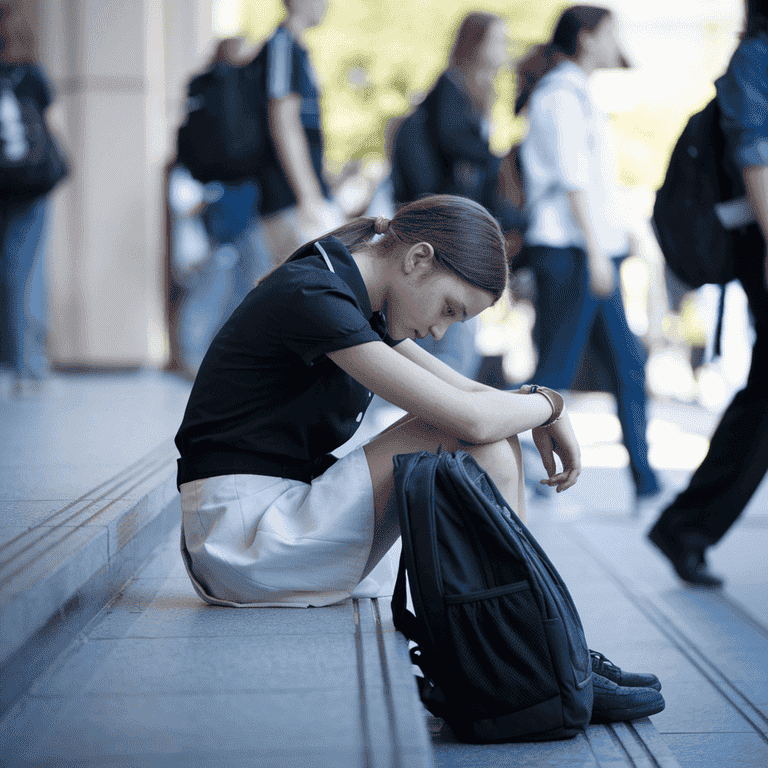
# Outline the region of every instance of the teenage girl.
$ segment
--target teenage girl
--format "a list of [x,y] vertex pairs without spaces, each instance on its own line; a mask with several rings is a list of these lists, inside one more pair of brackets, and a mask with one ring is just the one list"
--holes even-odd
[[[360,218],[299,249],[252,290],[216,336],[200,367],[176,441],[180,454],[178,479],[183,513],[181,547],[188,572],[199,595],[208,602],[229,605],[327,605],[349,597],[391,594],[391,585],[373,585],[366,577],[399,536],[393,493],[393,455],[424,450],[467,450],[486,470],[520,517],[526,519],[519,433],[531,428],[548,476],[540,482],[562,491],[574,485],[580,472],[580,453],[562,397],[551,390],[504,392],[484,386],[456,373],[413,342],[429,335],[439,339],[451,325],[476,316],[500,298],[508,281],[504,238],[496,220],[478,203],[454,195],[426,197],[401,207],[392,220]],[[368,443],[338,460],[330,453],[348,440],[358,428],[374,392],[407,412],[406,416]]]

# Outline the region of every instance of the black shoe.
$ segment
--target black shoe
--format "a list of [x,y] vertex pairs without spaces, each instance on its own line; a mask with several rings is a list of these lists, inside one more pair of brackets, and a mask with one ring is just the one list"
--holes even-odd
[[660,692],[652,688],[619,686],[614,682],[598,674],[593,674],[593,683],[594,701],[590,723],[606,723],[628,721],[650,716],[662,711],[666,705]]
[[682,540],[663,531],[657,523],[647,534],[648,539],[666,556],[681,579],[691,585],[709,588],[721,588],[724,581],[710,572],[705,561],[704,548],[688,545]]
[[651,673],[638,673],[626,672],[610,661],[602,654],[590,649],[591,663],[592,671],[623,687],[651,688],[660,691],[661,689],[661,684],[657,676]]

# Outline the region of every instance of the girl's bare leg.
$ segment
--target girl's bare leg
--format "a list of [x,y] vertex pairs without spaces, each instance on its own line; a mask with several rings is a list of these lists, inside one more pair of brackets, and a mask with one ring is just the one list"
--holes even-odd
[[393,456],[403,453],[409,453],[425,450],[435,453],[441,445],[445,451],[464,450],[471,454],[492,479],[505,499],[512,505],[516,514],[526,523],[525,498],[522,453],[517,437],[481,445],[467,445],[418,418],[409,415],[394,424],[364,446],[373,485],[375,522],[373,542],[370,556],[363,573],[367,575],[394,543],[399,535],[399,522],[393,494]]

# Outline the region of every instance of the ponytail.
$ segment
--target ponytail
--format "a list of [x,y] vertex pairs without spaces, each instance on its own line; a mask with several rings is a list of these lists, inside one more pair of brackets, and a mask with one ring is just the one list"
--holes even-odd
[[[382,258],[391,257],[403,247],[425,242],[433,246],[436,265],[452,272],[469,284],[491,294],[495,302],[501,297],[507,285],[508,271],[505,239],[498,222],[483,206],[470,199],[453,195],[428,195],[400,207],[391,221],[384,217],[359,217],[316,239],[334,236],[351,252],[366,246],[373,247]],[[300,249],[287,260],[292,261],[299,253]],[[374,242],[376,235],[382,236]],[[258,281],[263,282],[269,275]]]
[[514,112],[517,116],[526,106],[534,90],[542,78],[566,57],[563,51],[551,41],[534,47],[516,66],[516,96],[514,104]]
[[[500,298],[507,284],[508,277],[505,239],[497,221],[483,206],[467,198],[451,195],[430,195],[418,199],[399,208],[392,221],[382,217],[359,217],[328,234],[338,239],[351,251],[370,243],[384,259],[402,247],[424,242],[432,245],[438,267],[449,270],[468,283],[491,294],[495,301]],[[375,235],[383,235],[379,241],[372,243]]]
[[376,233],[376,224],[382,217],[377,218],[364,216],[358,217],[330,232],[327,236],[333,236],[342,242],[349,251],[353,251],[363,245],[370,243]]

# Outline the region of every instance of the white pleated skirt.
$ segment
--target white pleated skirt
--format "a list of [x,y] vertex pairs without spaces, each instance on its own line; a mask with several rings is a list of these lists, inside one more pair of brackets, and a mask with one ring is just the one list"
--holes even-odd
[[235,607],[324,606],[353,597],[378,597],[392,595],[397,568],[394,546],[365,579],[360,580],[370,555],[374,525],[373,485],[362,446],[345,455],[311,483],[260,475],[227,475],[189,482],[181,485],[182,528],[181,551],[191,582],[202,599],[210,603]]

